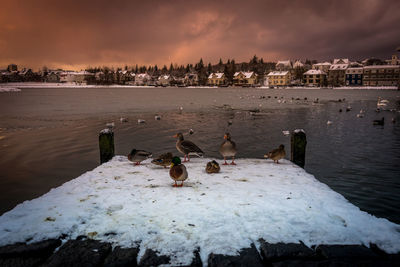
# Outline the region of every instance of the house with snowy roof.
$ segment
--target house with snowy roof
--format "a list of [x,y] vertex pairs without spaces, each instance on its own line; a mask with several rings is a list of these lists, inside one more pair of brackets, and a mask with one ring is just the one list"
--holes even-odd
[[327,78],[327,74],[323,71],[321,70],[311,69],[309,70],[303,74],[303,83],[307,86],[319,87],[327,85],[326,84]]
[[60,72],[60,82],[65,83],[72,83],[85,84],[88,78],[96,75],[93,75],[95,74],[85,71],[76,72],[74,71],[63,71],[65,72]]
[[135,76],[135,85],[140,86],[147,85],[151,80],[151,76],[149,74],[145,73],[140,73]]
[[227,79],[225,74],[222,72],[219,72],[215,73],[211,73],[208,77],[208,84],[211,85],[217,86],[218,85],[223,85],[227,83]]
[[279,71],[284,71],[293,69],[293,66],[291,61],[289,60],[285,60],[281,61],[278,61],[275,66],[275,69]]
[[332,64],[333,63],[327,62],[323,62],[321,63],[317,63],[312,65],[312,69],[319,70],[324,71],[322,72],[328,73],[330,68]]
[[233,84],[236,86],[252,86],[256,84],[257,82],[257,78],[258,78],[256,73],[252,71],[253,72],[249,72],[239,71],[240,72],[235,72],[233,76]]
[[279,87],[284,86],[289,86],[291,81],[291,75],[289,71],[273,71],[269,73],[268,72],[267,78],[268,76],[268,83],[270,87],[273,86]]
[[199,82],[199,78],[197,73],[186,73],[183,80],[183,84],[186,86],[197,86]]
[[57,83],[60,82],[60,77],[58,73],[59,72],[52,71],[48,73],[44,78],[45,82],[53,83]]
[[333,64],[330,66],[328,74],[328,84],[332,86],[344,86],[345,84],[345,73],[350,64],[349,59],[334,59]]
[[294,64],[293,63],[293,68],[296,69],[297,68],[301,68],[305,67],[305,63],[304,65],[300,60],[296,60]]
[[157,85],[165,86],[169,86],[171,83],[171,82],[173,79],[171,75],[166,74],[164,75],[160,75],[157,80]]

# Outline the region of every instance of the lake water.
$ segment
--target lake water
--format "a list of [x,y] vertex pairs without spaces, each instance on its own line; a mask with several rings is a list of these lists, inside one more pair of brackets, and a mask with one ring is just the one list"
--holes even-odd
[[[226,131],[230,132],[239,149],[238,157],[262,158],[265,153],[281,144],[285,144],[287,155],[290,155],[290,137],[282,135],[282,130],[305,129],[308,140],[305,169],[360,208],[374,215],[400,223],[400,115],[400,92],[393,90],[265,89],[241,88],[92,88],[88,89],[70,88],[23,88],[21,92],[0,93],[0,214],[11,209],[20,202],[37,197],[99,165],[98,133],[109,122],[115,121],[115,136],[116,154],[127,155],[132,148],[145,149],[156,155],[168,151],[176,153],[174,134],[181,132],[205,151],[207,157],[220,157],[218,149]],[[397,110],[375,112],[378,96],[389,100],[389,108]],[[385,117],[385,126],[373,126],[371,121]],[[248,110],[261,109],[261,115],[253,116]],[[356,116],[362,108],[365,112],[364,119]],[[118,120],[122,117],[128,118],[128,122],[122,123]],[[144,124],[137,124],[138,118],[147,120]],[[154,118],[155,113],[163,118],[157,122]],[[344,111],[348,105],[352,107],[351,112]],[[191,127],[194,131],[193,135],[187,134]],[[314,98],[319,98],[318,104],[313,103]],[[332,125],[327,125],[328,120],[332,121]],[[233,125],[227,125],[230,119]],[[393,117],[397,122],[391,123]],[[346,100],[338,102],[338,98]]]

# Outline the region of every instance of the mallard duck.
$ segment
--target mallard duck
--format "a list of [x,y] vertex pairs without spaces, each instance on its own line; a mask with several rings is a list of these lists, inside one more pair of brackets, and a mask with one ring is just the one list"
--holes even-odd
[[232,160],[231,165],[236,165],[236,163],[234,163],[234,159],[237,152],[236,145],[231,139],[231,135],[228,133],[227,132],[224,136],[225,141],[221,144],[219,151],[222,156],[224,157],[224,161],[223,165],[228,165],[228,163],[226,161],[226,157],[232,157]]
[[204,152],[196,145],[192,142],[187,140],[184,140],[182,133],[178,133],[173,137],[178,138],[176,145],[177,150],[183,154],[184,154],[184,161],[182,162],[190,161],[190,159],[189,155],[192,154],[199,155],[197,156],[202,157],[204,154]]
[[155,159],[153,159],[151,163],[156,164],[154,165],[164,166],[164,168],[171,165],[173,156],[172,153],[168,152],[168,153],[161,154],[160,156]]
[[214,160],[209,162],[208,162],[206,166],[206,172],[209,173],[218,173],[220,171],[220,167],[218,163]]
[[264,158],[269,158],[273,160],[274,162],[279,163],[278,161],[286,156],[286,155],[283,143],[278,147],[280,148],[275,149],[268,153],[264,155]]
[[[171,178],[175,181],[173,187],[181,187],[183,186],[183,182],[188,178],[188,174],[186,168],[181,162],[180,158],[175,156],[175,157],[172,158],[172,161],[169,173]],[[178,186],[177,181],[181,181],[182,182],[180,186],[179,184]]]
[[381,120],[375,120],[373,121],[373,125],[384,125],[384,118],[383,116]]
[[131,149],[133,150],[128,155],[128,159],[133,162],[136,164],[134,165],[140,165],[140,161],[141,162],[152,156],[152,154],[153,153],[142,150]]

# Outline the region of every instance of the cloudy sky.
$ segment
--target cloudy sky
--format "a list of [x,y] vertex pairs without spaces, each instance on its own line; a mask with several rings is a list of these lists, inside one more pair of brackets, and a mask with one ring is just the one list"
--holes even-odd
[[0,0],[0,69],[11,62],[36,69],[42,66],[80,69],[89,66],[120,66],[138,64],[154,64],[163,65],[172,62],[180,64],[195,63],[202,57],[207,62],[217,63],[219,59],[235,58],[236,62],[247,61],[255,54],[267,61],[283,59],[312,59],[323,60],[338,57],[348,57],[355,60],[371,57],[389,58],[400,44],[400,0],[332,0],[300,1],[210,0],[147,0],[143,1],[77,0],[60,1],[48,0]]

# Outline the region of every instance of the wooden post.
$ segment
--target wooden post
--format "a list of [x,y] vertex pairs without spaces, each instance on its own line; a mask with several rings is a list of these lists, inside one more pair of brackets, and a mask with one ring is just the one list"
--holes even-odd
[[114,144],[114,135],[112,130],[110,129],[103,129],[99,134],[99,138],[100,158],[100,164],[102,164],[110,160],[114,157],[115,153]]
[[304,168],[305,163],[305,159],[306,145],[307,143],[305,131],[301,129],[295,129],[291,136],[291,161],[297,165],[303,168]]

